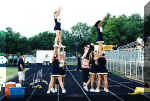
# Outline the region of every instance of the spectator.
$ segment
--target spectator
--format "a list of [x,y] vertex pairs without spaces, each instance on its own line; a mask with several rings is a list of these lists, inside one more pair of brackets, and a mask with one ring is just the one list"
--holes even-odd
[[144,43],[143,39],[139,36],[136,41],[136,48],[139,49],[143,48],[144,47]]
[[22,52],[18,62],[18,76],[19,82],[22,86],[23,81],[25,81],[25,77],[24,68],[24,62],[25,58],[24,60],[24,54]]

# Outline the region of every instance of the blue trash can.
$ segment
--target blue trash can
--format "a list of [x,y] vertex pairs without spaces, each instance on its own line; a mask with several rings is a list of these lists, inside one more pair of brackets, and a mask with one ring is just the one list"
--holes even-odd
[[18,87],[14,88],[16,87],[11,87],[10,90],[10,97],[11,99],[16,98],[24,98],[25,94],[25,87]]

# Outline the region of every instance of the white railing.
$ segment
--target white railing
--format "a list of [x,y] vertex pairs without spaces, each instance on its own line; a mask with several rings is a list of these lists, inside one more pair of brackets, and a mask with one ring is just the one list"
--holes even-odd
[[105,52],[107,60],[107,67],[109,71],[113,72],[117,72],[127,77],[138,80],[143,81],[144,81],[144,69],[143,71],[144,65],[144,50],[140,49],[136,49],[135,46],[135,42],[131,43],[127,45],[121,47],[117,50],[107,51]]

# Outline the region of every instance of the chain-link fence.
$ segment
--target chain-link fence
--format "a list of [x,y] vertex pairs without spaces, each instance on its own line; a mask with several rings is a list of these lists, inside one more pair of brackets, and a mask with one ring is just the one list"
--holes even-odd
[[109,51],[106,51],[106,56],[108,63],[107,61],[107,66],[108,70],[112,72],[116,72],[122,74],[122,75],[127,77],[130,78],[142,81],[144,81],[144,69],[143,71],[144,65],[144,50],[140,49],[132,48],[133,49],[127,48],[129,49],[121,49]]

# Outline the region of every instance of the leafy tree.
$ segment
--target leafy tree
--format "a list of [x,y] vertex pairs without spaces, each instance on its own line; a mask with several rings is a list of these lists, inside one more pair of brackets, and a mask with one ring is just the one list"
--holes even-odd
[[[149,28],[150,24],[150,16],[145,17],[145,21],[140,15],[136,14],[134,14],[130,16],[123,15],[116,17],[117,16],[112,16],[109,14],[107,14],[107,18],[105,19],[103,24],[104,32],[104,38],[105,44],[117,44],[118,46],[122,45],[135,41],[138,36],[143,36],[143,32],[144,33],[148,36],[150,32]],[[36,53],[34,52],[37,50],[52,50],[53,48],[55,38],[56,34],[51,32],[45,31],[46,32],[41,32],[38,34],[32,37],[28,38],[25,37],[20,35],[20,33],[18,32],[13,31],[13,29],[7,26],[6,31],[0,30],[0,51],[1,53],[16,54],[19,52],[23,52],[22,51],[28,54]],[[70,32],[66,30],[62,30],[62,42],[66,47],[66,51],[75,54],[76,51],[81,52],[83,51],[83,47],[82,47],[84,43],[91,43],[91,42],[95,43],[97,38],[97,32],[95,27],[93,26],[89,26],[85,23],[82,23],[80,22],[73,26],[72,27]],[[144,28],[144,23],[145,24],[145,30]]]
[[6,50],[6,32],[2,31],[0,31],[0,44],[1,48],[0,46],[0,52],[5,52]]
[[54,41],[55,37],[55,33],[46,32],[42,32],[42,33],[37,34],[39,35],[34,36],[29,39],[30,41],[31,48],[32,50],[43,49],[44,50],[53,49]]
[[90,43],[92,39],[91,34],[91,27],[86,24],[87,23],[83,23],[79,22],[81,23],[77,23],[77,25],[73,26],[71,29],[71,36],[72,34],[71,39],[72,42],[71,47],[74,47],[75,50],[73,51],[80,51],[81,53],[81,51],[83,47],[82,47],[85,42],[86,42]]
[[107,22],[104,27],[104,37],[106,44],[115,44],[122,45],[135,41],[137,37],[138,36],[143,34],[143,29],[144,23],[143,25],[143,20],[139,15],[135,14],[133,15],[128,17],[124,15],[118,17],[114,16],[108,19]]

